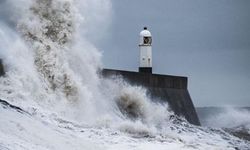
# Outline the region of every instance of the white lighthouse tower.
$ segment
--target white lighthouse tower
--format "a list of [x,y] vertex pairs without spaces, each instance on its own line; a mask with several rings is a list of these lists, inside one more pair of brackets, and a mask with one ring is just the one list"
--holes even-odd
[[140,61],[139,72],[150,73],[152,73],[152,37],[151,33],[147,30],[147,27],[144,27],[144,30],[140,32],[140,42],[139,46],[140,52]]

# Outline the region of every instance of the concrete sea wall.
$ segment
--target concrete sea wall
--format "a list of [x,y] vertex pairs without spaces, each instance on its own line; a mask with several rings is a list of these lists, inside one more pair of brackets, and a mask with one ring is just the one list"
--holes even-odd
[[189,122],[196,125],[200,125],[200,121],[199,120],[194,106],[191,98],[187,89],[188,81],[187,77],[183,77],[166,75],[153,74],[149,73],[144,73],[127,71],[117,70],[107,69],[103,69],[101,74],[105,77],[117,76],[121,76],[128,82],[133,85],[137,85],[145,87],[148,91],[151,98],[160,102],[168,102],[168,103],[170,107],[175,113],[176,114],[180,116],[184,116]]

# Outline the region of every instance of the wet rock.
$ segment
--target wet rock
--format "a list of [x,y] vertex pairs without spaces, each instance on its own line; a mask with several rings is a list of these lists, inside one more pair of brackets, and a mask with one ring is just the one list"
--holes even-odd
[[0,61],[0,76],[3,76],[5,74],[4,69],[4,68],[1,58]]

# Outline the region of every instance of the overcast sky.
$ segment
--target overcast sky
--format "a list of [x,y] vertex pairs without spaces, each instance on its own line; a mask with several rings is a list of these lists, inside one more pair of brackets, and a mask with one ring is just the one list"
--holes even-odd
[[223,105],[246,106],[250,106],[250,0],[113,0],[113,16],[111,25],[107,36],[97,45],[103,52],[103,61],[106,68],[120,69],[137,71],[139,62],[139,52],[138,48],[139,32],[147,25],[153,36],[153,73],[187,76],[189,80],[189,91],[195,105],[198,106],[219,106]]

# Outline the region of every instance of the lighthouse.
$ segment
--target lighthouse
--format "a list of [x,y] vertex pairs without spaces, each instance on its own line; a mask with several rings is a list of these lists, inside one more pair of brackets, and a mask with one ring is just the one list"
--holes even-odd
[[[139,72],[129,71],[124,70],[104,69],[101,71],[103,77],[112,79],[116,77],[120,78],[121,77],[130,84],[137,86],[141,86],[147,90],[147,95],[158,103],[159,102],[163,103],[168,102],[169,106],[174,113],[179,116],[183,116],[191,123],[196,125],[200,125],[199,119],[196,112],[191,98],[187,88],[188,86],[188,77],[159,74],[152,74],[152,34],[148,31],[147,27],[144,27],[144,30],[140,32],[139,42],[140,62],[139,68]],[[130,106],[120,107],[118,108],[124,113],[130,115],[127,117],[136,117],[136,114],[131,116],[131,108]]]
[[139,72],[148,73],[152,73],[152,36],[150,32],[148,31],[147,27],[144,27],[144,30],[140,32],[140,40],[139,45],[140,57],[140,61]]

